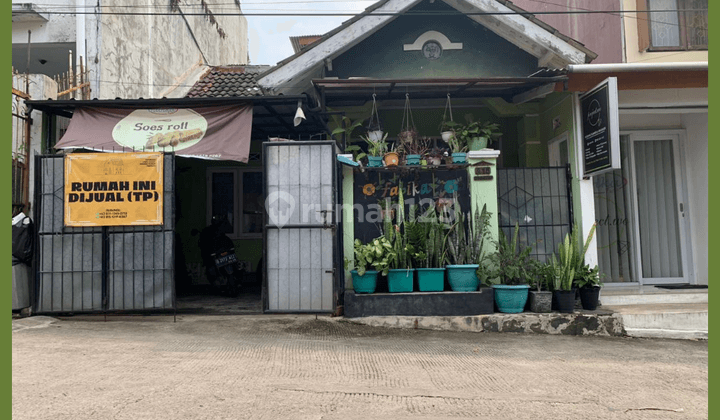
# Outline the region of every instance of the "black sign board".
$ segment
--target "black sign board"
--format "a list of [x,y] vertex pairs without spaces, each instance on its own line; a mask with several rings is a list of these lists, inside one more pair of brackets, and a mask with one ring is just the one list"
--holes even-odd
[[366,243],[382,234],[383,213],[389,211],[394,215],[393,207],[397,206],[399,194],[401,188],[407,216],[410,205],[418,205],[417,215],[423,214],[432,206],[452,206],[455,192],[462,212],[470,212],[470,194],[468,182],[468,174],[466,169],[430,170],[419,169],[393,171],[366,169],[362,172],[358,171],[354,173],[354,205],[353,212],[355,237]]
[[580,104],[582,120],[582,148],[584,167],[584,177],[620,168],[619,149],[619,139],[617,89],[616,78],[609,78],[592,90],[580,97]]

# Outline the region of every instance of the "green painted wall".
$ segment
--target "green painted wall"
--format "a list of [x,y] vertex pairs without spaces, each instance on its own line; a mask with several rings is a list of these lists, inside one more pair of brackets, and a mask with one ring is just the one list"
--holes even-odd
[[[187,264],[192,265],[201,264],[200,252],[197,243],[199,236],[192,236],[192,229],[202,230],[207,224],[207,186],[206,173],[208,167],[247,167],[248,165],[239,163],[223,161],[214,161],[177,157],[176,162],[176,183],[177,187],[176,194],[177,198],[176,207],[176,231],[182,244],[183,253]],[[254,270],[262,256],[262,240],[258,239],[234,240],[237,257],[243,261],[250,261]],[[260,166],[260,162],[252,163],[252,166]],[[257,146],[253,145],[253,149],[257,151]]]
[[[326,76],[337,76],[341,78],[358,77],[401,78],[458,77],[526,77],[537,69],[537,59],[469,18],[460,16],[436,16],[401,16],[343,54],[333,60],[333,70],[328,72]],[[431,29],[446,35],[452,43],[463,43],[462,50],[444,50],[441,57],[436,60],[426,59],[421,51],[403,51],[403,45],[413,43],[421,35]],[[424,2],[410,10],[415,11],[421,10],[433,12],[444,11],[457,11],[441,1],[431,3]]]

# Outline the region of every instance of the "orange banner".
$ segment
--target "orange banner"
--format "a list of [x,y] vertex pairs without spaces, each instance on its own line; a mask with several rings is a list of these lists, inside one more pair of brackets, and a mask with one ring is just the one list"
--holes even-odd
[[79,153],[65,155],[65,226],[81,227],[102,226],[163,225],[163,153]]

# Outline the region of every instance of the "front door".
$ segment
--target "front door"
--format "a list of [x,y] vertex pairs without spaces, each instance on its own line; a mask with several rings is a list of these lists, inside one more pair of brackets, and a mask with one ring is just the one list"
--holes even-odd
[[684,193],[682,187],[678,144],[679,134],[649,133],[633,133],[629,135],[630,147],[632,198],[634,222],[635,256],[638,280],[643,284],[687,283],[689,278],[687,261],[686,236],[686,204],[683,199]]
[[335,276],[336,239],[335,206],[338,201],[336,164],[336,149],[334,141],[318,141],[314,142],[265,142],[263,153],[266,189],[265,258],[265,309],[270,312],[333,312],[336,303]]

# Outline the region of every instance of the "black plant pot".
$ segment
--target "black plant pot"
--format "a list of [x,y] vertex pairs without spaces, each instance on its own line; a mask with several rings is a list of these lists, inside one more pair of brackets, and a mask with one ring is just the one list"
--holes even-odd
[[575,290],[571,290],[569,291],[554,291],[553,294],[554,300],[557,305],[557,309],[562,313],[574,313],[575,297]]
[[599,285],[592,287],[584,287],[579,289],[580,293],[580,297],[582,304],[582,308],[586,310],[596,310],[598,304],[600,289]]

